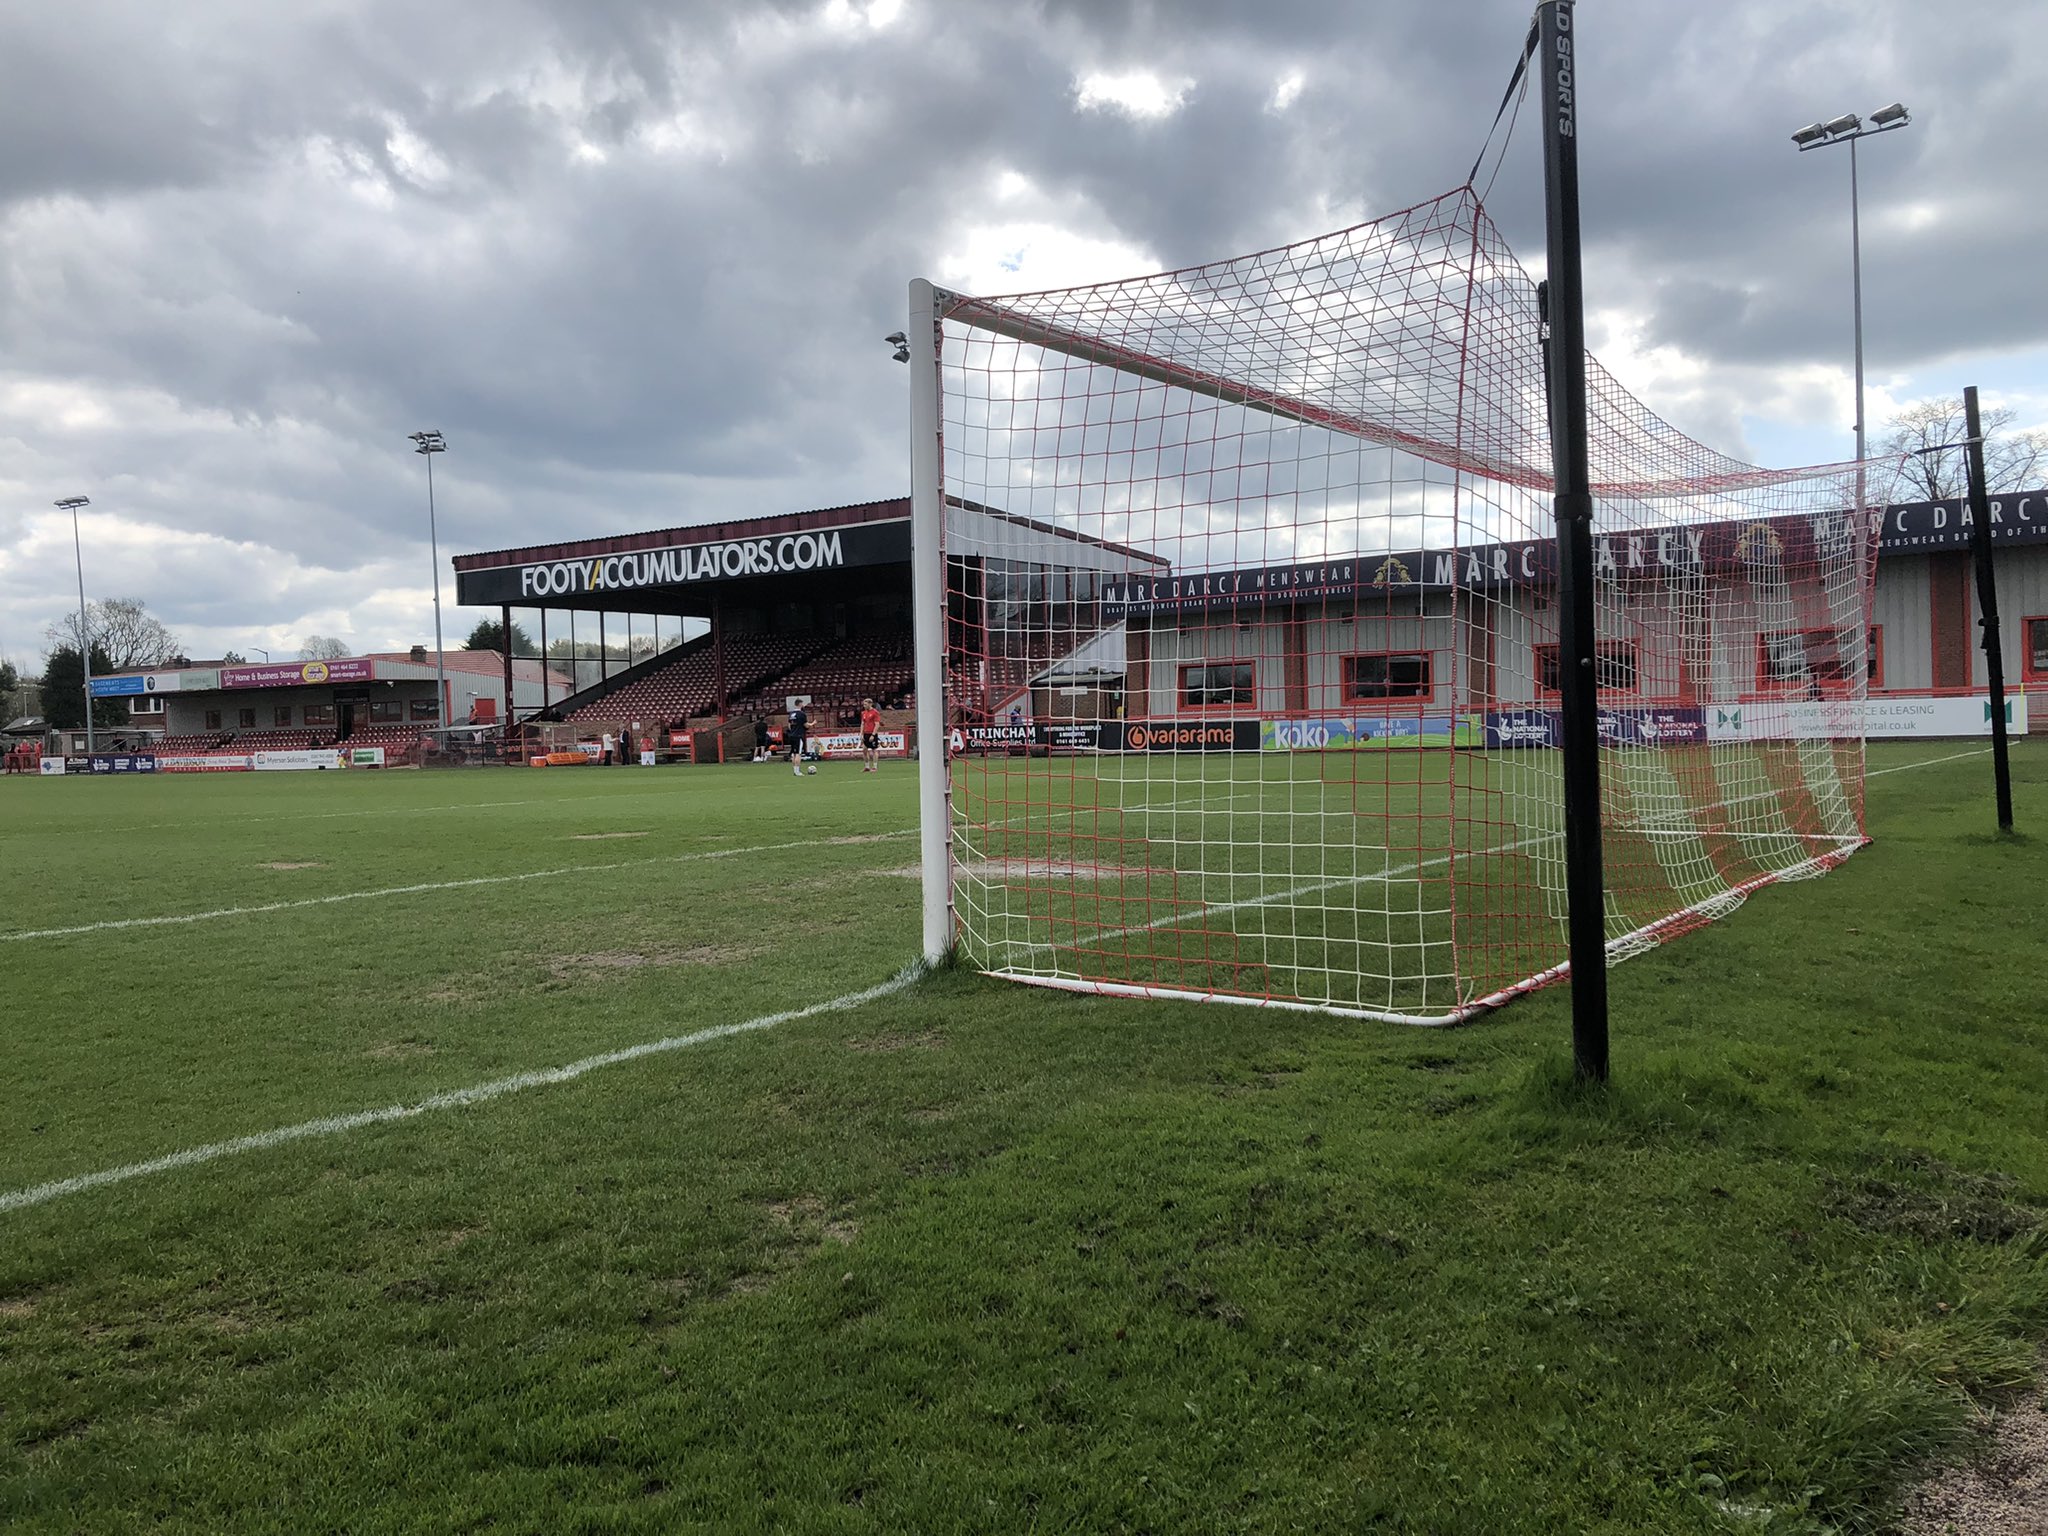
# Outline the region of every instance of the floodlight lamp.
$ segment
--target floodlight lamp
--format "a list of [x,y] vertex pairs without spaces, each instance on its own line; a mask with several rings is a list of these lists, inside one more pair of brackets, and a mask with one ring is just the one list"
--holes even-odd
[[893,360],[906,365],[910,360],[910,354],[907,344],[897,346],[892,353]]
[[907,346],[907,336],[903,331],[888,334],[883,340],[894,346]]
[[1903,103],[1896,101],[1877,110],[1870,115],[1869,121],[1874,125],[1882,127],[1897,122],[1901,123],[1909,121],[1908,110]]
[[74,510],[90,505],[89,498],[82,496],[75,496],[57,500],[54,504],[60,510]]
[[1826,125],[1816,122],[1796,131],[1791,137],[1795,144],[1804,147],[1823,139],[1828,135]]
[[1852,132],[1861,127],[1861,119],[1857,114],[1847,113],[1825,123],[1824,127],[1829,134],[1838,136]]
[[442,433],[438,431],[421,431],[407,435],[416,445],[416,453],[426,455],[446,451],[446,444]]

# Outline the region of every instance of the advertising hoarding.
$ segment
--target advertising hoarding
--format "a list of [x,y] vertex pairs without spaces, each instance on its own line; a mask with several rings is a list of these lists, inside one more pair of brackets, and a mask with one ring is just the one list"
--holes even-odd
[[1380,750],[1401,748],[1479,746],[1484,738],[1484,720],[1478,715],[1393,715],[1325,717],[1263,721],[1259,730],[1262,751]]
[[220,669],[220,686],[225,689],[312,685],[369,681],[374,679],[375,663],[366,659],[345,659],[330,661],[307,661],[298,663],[230,666]]

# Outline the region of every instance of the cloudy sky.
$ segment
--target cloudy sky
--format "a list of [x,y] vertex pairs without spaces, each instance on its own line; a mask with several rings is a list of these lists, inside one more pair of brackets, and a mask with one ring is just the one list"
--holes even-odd
[[[992,294],[1122,277],[1293,241],[1397,209],[1461,183],[1481,145],[1530,17],[1526,0],[460,0],[73,0],[0,12],[0,655],[39,671],[45,625],[77,601],[70,522],[49,503],[81,493],[88,593],[143,598],[198,654],[295,650],[310,631],[381,649],[432,638],[424,474],[404,434],[438,427],[451,446],[435,467],[441,554],[903,495],[908,381],[879,338],[902,326],[908,278]],[[2011,0],[1581,1],[1582,140],[1590,343],[1650,406],[1717,449],[1771,465],[1851,456],[1847,151],[1796,154],[1788,133],[1809,120],[1904,99],[1914,125],[1861,148],[1870,418],[1973,381],[2028,426],[2048,425],[2048,8]],[[1541,264],[1538,146],[1526,111],[1487,204],[1526,261]],[[481,615],[457,609],[443,567],[451,644]]]

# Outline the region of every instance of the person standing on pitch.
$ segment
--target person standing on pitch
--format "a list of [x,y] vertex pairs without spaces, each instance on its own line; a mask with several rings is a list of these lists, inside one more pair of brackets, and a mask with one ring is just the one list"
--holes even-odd
[[880,712],[871,696],[863,699],[859,722],[863,760],[863,772],[877,772],[879,761],[881,719]]
[[[798,704],[790,709],[786,734],[791,758],[793,773],[801,777],[805,770],[804,759],[807,735],[808,717],[802,705]],[[814,775],[817,771],[814,763],[809,770]]]

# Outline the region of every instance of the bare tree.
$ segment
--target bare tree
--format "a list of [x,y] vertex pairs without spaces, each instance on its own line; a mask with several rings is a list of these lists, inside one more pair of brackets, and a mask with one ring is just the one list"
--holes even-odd
[[341,638],[309,634],[300,649],[299,659],[303,661],[312,660],[330,660],[350,657],[353,653],[352,647]]
[[[96,668],[102,660],[115,671],[163,665],[180,650],[180,641],[162,622],[148,612],[141,600],[119,598],[89,602],[86,610]],[[45,635],[53,649],[66,648],[75,653],[82,651],[78,614],[70,613],[46,628]]]
[[[1967,434],[1963,401],[1959,398],[1934,397],[1913,403],[1892,418],[1886,435],[1876,444],[1873,456],[1908,454],[1900,500],[1908,486],[1914,499],[1937,500],[1958,499],[1967,495],[1967,468],[1961,447],[1942,453],[1922,453],[1917,450],[1962,443]],[[2034,489],[2048,470],[2048,430],[2006,431],[2016,416],[2011,408],[1981,409],[1987,490],[1992,493]]]

